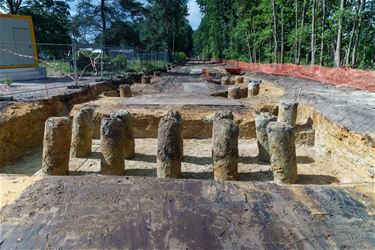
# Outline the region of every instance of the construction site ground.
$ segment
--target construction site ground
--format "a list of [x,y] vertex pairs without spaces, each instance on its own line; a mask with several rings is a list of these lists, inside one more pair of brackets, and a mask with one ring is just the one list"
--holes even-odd
[[[228,87],[208,82],[201,76],[190,73],[205,68],[214,73],[225,73],[224,65],[188,63],[160,77],[153,78],[151,85],[135,84],[131,86],[134,96],[130,98],[110,97],[103,95],[93,100],[75,105],[69,114],[73,115],[84,105],[96,107],[93,152],[89,158],[70,160],[70,176],[54,177],[41,175],[42,150],[39,146],[8,162],[1,169],[1,229],[0,248],[35,248],[46,247],[81,248],[232,249],[255,248],[349,248],[370,249],[375,246],[375,183],[371,172],[375,164],[375,94],[370,92],[337,87],[299,78],[251,73],[247,72],[244,78],[262,80],[260,94],[254,97],[235,100],[224,97]],[[277,113],[277,102],[284,97],[293,98],[299,101],[298,117],[296,130],[297,142],[297,161],[299,180],[296,185],[278,185],[274,183],[270,165],[259,161],[254,128],[255,112],[266,111]],[[100,119],[118,109],[128,109],[134,116],[136,155],[134,159],[125,161],[126,177],[100,176],[100,141],[98,137]],[[212,117],[218,110],[231,110],[240,128],[239,153],[239,166],[240,180],[236,182],[213,181],[211,150]],[[161,116],[169,109],[179,110],[184,121],[184,157],[182,165],[183,179],[156,179],[157,124]],[[240,86],[246,94],[246,83]]]

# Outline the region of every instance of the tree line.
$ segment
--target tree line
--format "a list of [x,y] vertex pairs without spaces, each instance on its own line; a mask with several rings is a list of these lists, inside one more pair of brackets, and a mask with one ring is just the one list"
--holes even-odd
[[250,1],[236,0],[197,0],[204,16],[198,30],[193,34],[194,46],[194,54],[208,57],[235,59],[257,63],[288,63],[330,66],[343,66],[370,69],[375,69],[375,0],[369,0],[254,0]]
[[[73,42],[86,43],[94,43],[103,46],[115,46],[136,47],[140,49],[159,51],[166,51],[171,59],[176,52],[183,52],[189,55],[192,50],[193,41],[192,37],[193,31],[187,20],[188,13],[187,0],[149,0],[140,2],[136,0],[82,0],[78,1],[68,0],[0,0],[0,11],[9,14],[29,15],[33,17],[37,43],[60,43],[68,44]],[[75,5],[75,14],[71,15],[69,3]]]

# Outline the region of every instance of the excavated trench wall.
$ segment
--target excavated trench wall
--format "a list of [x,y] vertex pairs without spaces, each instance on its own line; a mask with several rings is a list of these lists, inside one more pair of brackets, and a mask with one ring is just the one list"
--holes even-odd
[[375,135],[365,135],[351,131],[341,125],[330,120],[318,111],[306,105],[300,105],[298,108],[298,116],[297,123],[307,123],[312,122],[312,127],[315,132],[314,153],[328,161],[332,161],[333,164],[339,164],[343,166],[351,166],[365,175],[367,175],[368,168],[371,166],[375,166]]
[[[183,135],[184,139],[206,139],[212,137],[213,116],[217,110],[212,110],[210,111],[203,108],[197,110],[186,108],[176,108],[180,113],[183,120]],[[128,107],[127,109],[130,111],[133,117],[134,131],[135,138],[157,138],[159,121],[166,111],[165,109],[144,109]],[[231,110],[234,114],[235,122],[239,125],[240,131],[239,137],[242,139],[251,139],[256,138],[254,110],[241,108],[243,109],[239,110],[235,109]],[[296,136],[297,144],[305,144],[309,146],[314,146],[314,133],[311,120],[307,120],[307,121],[296,126]],[[102,110],[101,107],[88,104],[97,109],[94,114],[94,138],[99,140],[100,134],[100,125],[102,117],[108,117],[110,112],[116,109],[116,107]],[[270,112],[277,116],[277,106],[267,104],[257,111]],[[74,107],[70,115],[72,116],[87,104],[81,104]]]
[[[157,138],[159,121],[162,116],[164,112],[143,113],[132,112],[130,108],[133,118],[134,130],[134,134],[135,138]],[[202,117],[192,117],[185,113],[181,114],[183,121],[183,138],[186,139],[196,138],[197,139],[202,139],[211,138],[212,134],[212,117],[200,116]],[[236,121],[240,127],[240,137],[245,139],[256,138],[255,129],[255,124],[254,119],[252,116],[248,119],[243,117],[243,115],[235,114]],[[103,117],[109,116],[109,113],[100,113],[96,112],[94,116],[94,138],[99,140],[100,134],[100,122]],[[214,111],[211,113],[214,114]]]
[[[353,166],[364,173],[366,172],[368,167],[375,164],[375,145],[373,137],[350,131],[339,124],[331,121],[315,109],[307,105],[301,104],[298,108],[298,118],[296,128],[296,143],[299,145],[306,145],[314,148],[316,155],[343,166]],[[202,112],[201,116],[192,116],[185,112],[181,112],[183,120],[183,135],[185,139],[192,138],[198,138],[202,139],[211,138],[212,134],[212,115],[216,112],[212,110],[211,115]],[[159,120],[163,113],[162,111],[133,111],[129,107],[134,119],[134,130],[136,138],[156,138]],[[245,139],[251,139],[256,137],[254,117],[250,111],[246,114],[234,112],[235,120],[240,128],[240,138]],[[95,138],[99,140],[99,130],[101,117],[108,116],[108,113],[98,111],[95,115]],[[276,115],[278,110],[273,107],[265,106],[263,111],[272,111]],[[78,105],[72,113],[76,112],[82,106]]]
[[86,102],[95,98],[105,91],[116,90],[118,85],[123,84],[125,80],[116,80],[114,81],[108,81],[95,84],[74,92],[74,93],[55,96],[50,99],[25,102],[10,102],[3,106],[0,115],[0,166],[23,155],[27,151],[42,145],[44,129],[44,124],[47,118],[51,116],[61,116],[69,114],[75,104]]
[[[0,114],[0,165],[6,161],[13,160],[22,155],[27,151],[41,146],[45,120],[51,116],[57,116],[73,114],[88,101],[93,99],[103,92],[116,89],[121,82],[105,82],[88,88],[72,94],[57,96],[50,100],[11,104]],[[375,164],[375,148],[374,137],[353,132],[331,121],[312,107],[305,105],[300,105],[298,109],[298,118],[296,132],[297,144],[303,144],[314,147],[315,153],[327,160],[345,166],[354,166],[360,171],[366,172],[368,167]],[[193,115],[185,110],[182,114],[184,122],[184,138],[212,138],[212,117],[215,111],[204,112],[200,115]],[[159,119],[165,111],[132,112],[129,108],[134,117],[135,137],[140,138],[156,138]],[[250,111],[244,114],[234,112],[236,122],[240,125],[240,138],[255,138],[255,128],[254,117]],[[99,138],[100,119],[109,114],[98,110],[95,114],[95,138]],[[275,110],[275,107],[266,107],[265,109]]]

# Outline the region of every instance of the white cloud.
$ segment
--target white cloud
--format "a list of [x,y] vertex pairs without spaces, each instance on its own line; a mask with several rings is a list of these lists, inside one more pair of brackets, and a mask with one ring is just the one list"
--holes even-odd
[[189,13],[188,20],[194,31],[195,30],[198,28],[198,27],[201,21],[202,17],[199,6],[196,2],[195,0],[189,0],[188,3],[188,11]]

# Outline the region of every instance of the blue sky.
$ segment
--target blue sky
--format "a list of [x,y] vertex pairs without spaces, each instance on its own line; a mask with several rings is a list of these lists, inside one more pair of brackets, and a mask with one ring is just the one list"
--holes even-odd
[[189,0],[188,3],[189,14],[188,18],[189,22],[193,29],[194,30],[196,30],[198,28],[202,18],[202,13],[201,15],[200,9],[198,5],[195,0]]
[[[188,0],[188,8],[189,14],[188,19],[191,26],[192,26],[193,30],[196,30],[198,27],[201,21],[202,17],[199,7],[195,0]],[[71,14],[74,15],[76,12],[76,4],[77,0],[73,1],[75,2],[70,3],[71,10]],[[140,2],[145,2],[145,0],[140,0]]]

